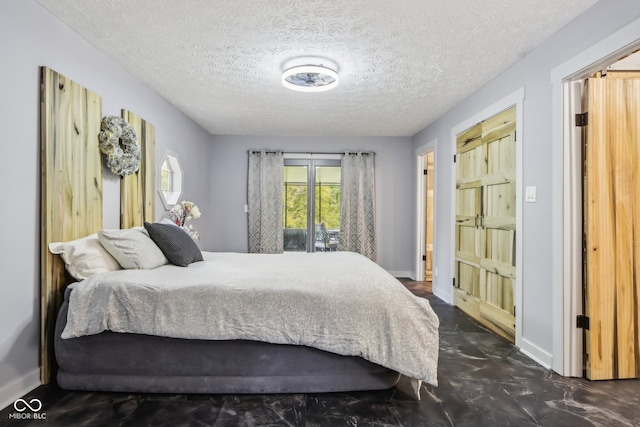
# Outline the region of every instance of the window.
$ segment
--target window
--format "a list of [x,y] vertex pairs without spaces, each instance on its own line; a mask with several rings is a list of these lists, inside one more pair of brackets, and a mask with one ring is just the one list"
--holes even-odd
[[174,193],[174,171],[169,161],[166,157],[161,166],[161,188],[164,193]]
[[177,155],[171,154],[167,154],[161,164],[160,171],[160,194],[164,205],[167,210],[177,203],[182,191],[182,169]]
[[338,249],[338,239],[340,230],[341,166],[341,159],[285,159],[283,192],[284,206],[283,212],[284,234],[284,251],[334,251]]

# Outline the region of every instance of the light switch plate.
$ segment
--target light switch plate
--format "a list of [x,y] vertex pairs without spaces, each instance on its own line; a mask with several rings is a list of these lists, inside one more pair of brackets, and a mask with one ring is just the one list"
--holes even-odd
[[527,186],[525,189],[525,201],[528,202],[536,202],[536,186]]

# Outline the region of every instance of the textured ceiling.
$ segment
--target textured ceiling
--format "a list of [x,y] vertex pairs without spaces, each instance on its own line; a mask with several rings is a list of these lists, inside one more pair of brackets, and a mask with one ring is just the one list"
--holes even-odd
[[[553,33],[594,4],[596,0],[153,0],[37,0],[43,6],[131,74],[157,92],[212,134],[352,136],[412,136],[529,52]],[[325,56],[339,65],[340,83],[336,89],[321,93],[302,93],[286,89],[281,82],[282,67],[287,60],[301,56]]]

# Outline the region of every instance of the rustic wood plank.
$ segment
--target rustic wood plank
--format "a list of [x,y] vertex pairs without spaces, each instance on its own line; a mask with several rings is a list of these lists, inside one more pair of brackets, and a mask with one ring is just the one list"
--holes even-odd
[[513,257],[513,242],[515,235],[515,230],[493,229],[487,228],[487,249],[486,258],[499,262],[513,265],[514,260]]
[[510,279],[515,279],[515,266],[505,263],[484,258],[480,260],[480,266],[483,270],[491,272]]
[[480,259],[476,254],[472,252],[462,251],[456,251],[456,257],[458,261],[463,262],[466,264],[476,267],[480,268]]
[[63,263],[59,256],[52,255],[47,248],[50,243],[77,239],[96,232],[102,227],[102,175],[101,156],[98,145],[102,108],[100,97],[49,68],[42,66],[41,71],[41,272],[41,380],[43,384],[49,383],[55,368],[53,352],[53,334],[57,312],[62,301],[63,291],[68,282]]
[[638,128],[639,103],[627,102],[620,104],[624,100],[639,96],[640,90],[640,80],[632,81],[611,81],[607,83],[609,95],[606,100],[618,103],[616,108],[617,114],[607,114],[607,125],[609,137],[609,144],[613,145],[615,163],[614,174],[615,224],[616,282],[616,343],[618,378],[638,378],[636,362],[637,338],[635,324],[637,305],[635,300],[634,243],[632,239],[634,224],[639,217],[633,187],[637,181],[636,176],[638,169],[638,143],[640,134],[633,131]]
[[502,337],[512,342],[515,340],[515,325],[513,316],[506,314],[506,312],[460,289],[455,288],[454,291],[454,298],[458,307],[467,314],[482,324],[488,327]]
[[474,178],[460,179],[456,182],[456,189],[460,190],[475,189],[479,189],[482,185],[482,181],[481,179],[477,177],[472,177]]
[[640,79],[640,71],[635,70],[633,71],[611,70],[609,70],[605,78],[608,79]]
[[480,276],[480,269],[472,265],[462,262],[458,262],[458,273],[460,280],[460,289],[468,293],[468,294],[477,296],[478,292]]
[[[640,340],[640,228],[638,220],[634,225],[632,237],[634,242],[633,249],[633,255],[634,275],[633,279],[635,308],[634,306],[635,318],[635,341],[637,344],[635,351],[636,373],[640,376]],[[634,195],[635,204],[634,219],[640,217],[640,174],[636,168],[636,172],[634,176],[634,185],[632,191]],[[635,140],[640,142],[640,118],[636,115],[635,120],[631,120],[629,129],[636,135]],[[634,81],[635,94],[636,100],[640,90],[638,87],[639,83]],[[636,160],[640,155],[640,147],[636,147],[635,152]]]
[[[487,122],[483,123],[483,133],[482,137],[483,143],[487,143],[491,144],[495,141],[498,141],[508,135],[512,135],[516,129],[516,123],[515,108],[512,108],[500,114],[498,118],[488,120]],[[485,126],[495,126],[486,130]]]
[[456,151],[459,154],[465,153],[476,148],[482,144],[482,124],[477,124],[462,132],[457,136]]
[[478,301],[479,321],[486,325],[492,330],[512,343],[515,339],[515,327],[514,316],[510,313],[484,301]]
[[484,225],[486,228],[499,229],[504,229],[515,230],[516,226],[516,220],[512,217],[508,217],[497,216],[493,217],[484,217]]
[[588,268],[587,279],[588,295],[586,303],[586,314],[593,320],[587,333],[588,356],[587,361],[587,374],[590,379],[616,378],[617,374],[614,370],[615,348],[615,336],[613,332],[615,327],[615,233],[613,188],[612,167],[614,159],[609,145],[605,118],[606,112],[606,87],[603,79],[589,79],[588,83],[589,113],[592,121],[587,128],[586,167],[587,171],[585,204],[587,220],[587,258]]
[[515,105],[509,108],[488,118],[482,122],[482,139],[485,144],[501,138],[505,135],[511,134],[515,131],[516,111]]
[[132,125],[136,132],[142,155],[140,167],[136,173],[121,177],[121,200],[120,227],[124,229],[143,225],[144,221],[153,222],[155,215],[155,126],[133,113],[123,109],[121,113],[122,118]]

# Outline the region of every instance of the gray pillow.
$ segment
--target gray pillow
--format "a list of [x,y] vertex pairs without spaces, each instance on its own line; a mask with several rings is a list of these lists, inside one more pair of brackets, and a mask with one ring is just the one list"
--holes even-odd
[[164,254],[169,261],[175,265],[185,267],[194,262],[204,260],[201,252],[194,240],[183,230],[179,227],[171,224],[153,223],[144,222],[144,226],[151,238]]

